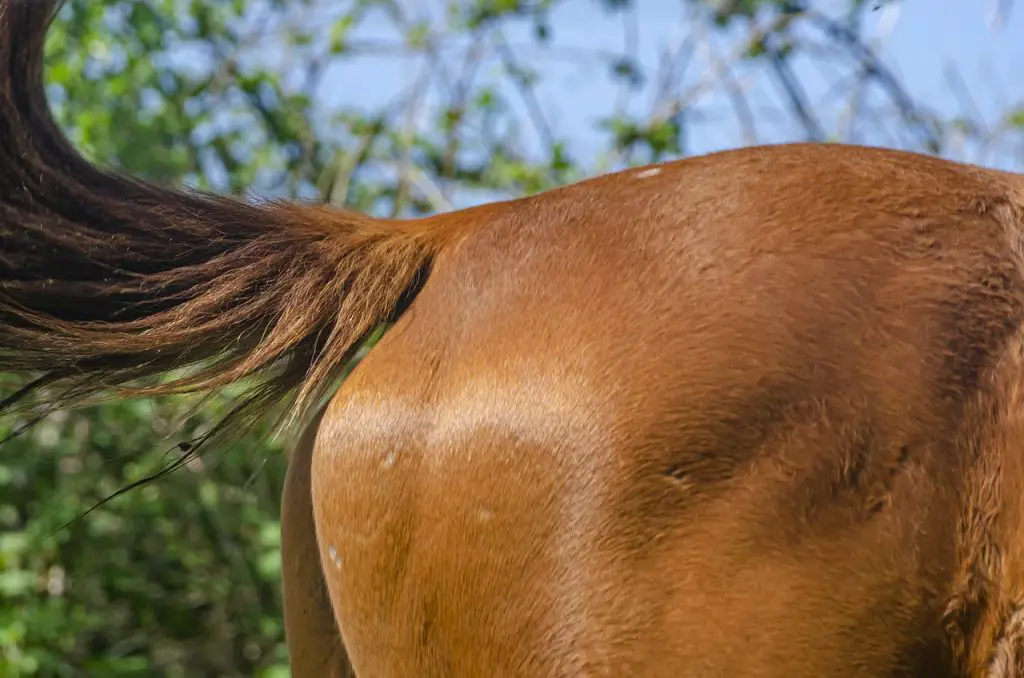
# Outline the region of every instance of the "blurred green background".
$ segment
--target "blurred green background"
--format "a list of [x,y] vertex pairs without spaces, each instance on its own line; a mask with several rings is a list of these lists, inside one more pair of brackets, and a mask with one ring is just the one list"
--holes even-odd
[[[49,36],[48,91],[59,121],[87,156],[163,183],[335,202],[378,214],[402,217],[533,192],[607,170],[742,144],[804,139],[881,143],[1008,167],[1021,167],[1024,156],[1024,83],[999,79],[1022,56],[1024,23],[1010,3],[961,3],[945,17],[916,3],[843,1],[828,3],[685,0],[259,0],[72,0]],[[217,451],[156,482],[131,491],[66,527],[60,527],[97,502],[174,460],[173,444],[213,423],[225,400],[220,396],[199,404],[183,398],[113,403],[55,414],[0,448],[0,677],[289,676],[280,607],[278,512],[286,442],[258,429],[231,450]],[[10,416],[0,422],[0,438],[26,423]]]

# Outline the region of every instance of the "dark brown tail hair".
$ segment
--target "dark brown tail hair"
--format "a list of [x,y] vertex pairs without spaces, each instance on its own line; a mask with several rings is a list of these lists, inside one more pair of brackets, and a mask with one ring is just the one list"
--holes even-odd
[[21,402],[59,408],[106,392],[124,396],[208,392],[245,378],[253,382],[222,425],[263,416],[271,406],[285,401],[291,414],[299,413],[321,397],[367,334],[396,314],[414,292],[443,236],[426,221],[384,221],[324,206],[281,203],[250,204],[238,199],[161,187],[91,165],[74,150],[52,119],[43,87],[43,44],[60,0],[0,0],[0,371],[42,374],[0,405],[0,414]]

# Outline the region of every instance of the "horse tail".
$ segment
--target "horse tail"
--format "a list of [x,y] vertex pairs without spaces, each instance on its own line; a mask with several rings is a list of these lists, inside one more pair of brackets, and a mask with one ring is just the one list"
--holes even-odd
[[27,402],[55,409],[105,393],[127,396],[209,392],[244,379],[253,382],[238,399],[228,421],[261,416],[273,405],[286,401],[285,413],[299,414],[324,394],[371,331],[397,316],[420,287],[433,257],[450,237],[438,220],[386,221],[324,206],[276,202],[248,203],[240,199],[167,188],[95,166],[75,151],[51,117],[43,86],[43,48],[45,35],[60,3],[55,0],[0,0],[0,370],[40,375],[0,405],[0,413]]

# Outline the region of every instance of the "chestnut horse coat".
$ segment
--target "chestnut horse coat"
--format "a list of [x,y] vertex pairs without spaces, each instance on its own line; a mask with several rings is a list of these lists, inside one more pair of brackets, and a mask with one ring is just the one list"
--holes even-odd
[[[904,152],[835,145],[789,145],[743,149],[605,176],[526,198],[415,220],[389,221],[320,206],[243,201],[151,185],[89,164],[67,142],[49,116],[42,84],[43,39],[55,4],[50,0],[0,0],[0,367],[35,379],[0,407],[66,407],[102,392],[128,396],[207,391],[241,380],[251,385],[232,414],[194,449],[276,410],[310,422],[293,454],[283,500],[284,591],[289,645],[296,678],[680,676],[1019,676],[1024,668],[1024,429],[1021,424],[1024,178]],[[385,323],[392,328],[335,393],[331,390],[342,369],[370,333]]]

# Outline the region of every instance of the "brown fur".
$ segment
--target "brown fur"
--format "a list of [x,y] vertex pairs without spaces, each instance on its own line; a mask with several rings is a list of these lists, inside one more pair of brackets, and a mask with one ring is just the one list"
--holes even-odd
[[[167,189],[91,166],[73,150],[49,117],[42,82],[42,43],[55,3],[43,0],[6,0],[0,4],[0,131],[4,142],[0,186],[3,210],[0,225],[0,360],[6,369],[47,373],[39,382],[60,405],[103,389],[117,388],[124,395],[205,391],[251,376],[253,387],[235,415],[261,415],[266,406],[295,391],[297,411],[316,401],[366,334],[393,315],[426,268],[443,235],[414,224],[389,224],[347,211],[286,203],[250,204],[231,198]],[[186,367],[195,368],[161,383],[139,381]]]
[[[47,115],[41,88],[41,47],[51,3],[0,0],[0,360],[5,368],[50,374],[34,397],[56,407],[113,386],[130,395],[179,390],[202,391],[252,376],[261,386],[241,411],[251,417],[296,392],[299,413],[321,393],[368,331],[389,318],[397,322],[312,423],[293,454],[283,502],[285,617],[296,677],[335,676],[958,676],[1008,678],[1024,668],[1024,327],[1024,178],[909,153],[836,145],[793,145],[745,149],[604,176],[532,197],[415,221],[384,221],[326,208],[238,201],[159,188],[93,168],[74,153]],[[165,383],[144,382],[190,364],[200,371]]]
[[321,570],[311,496],[309,491],[314,439],[325,410],[321,410],[308,426],[290,458],[281,503],[281,522],[283,601],[286,635],[290,655],[291,671],[296,678],[353,678],[354,674],[335,624],[327,590]]

